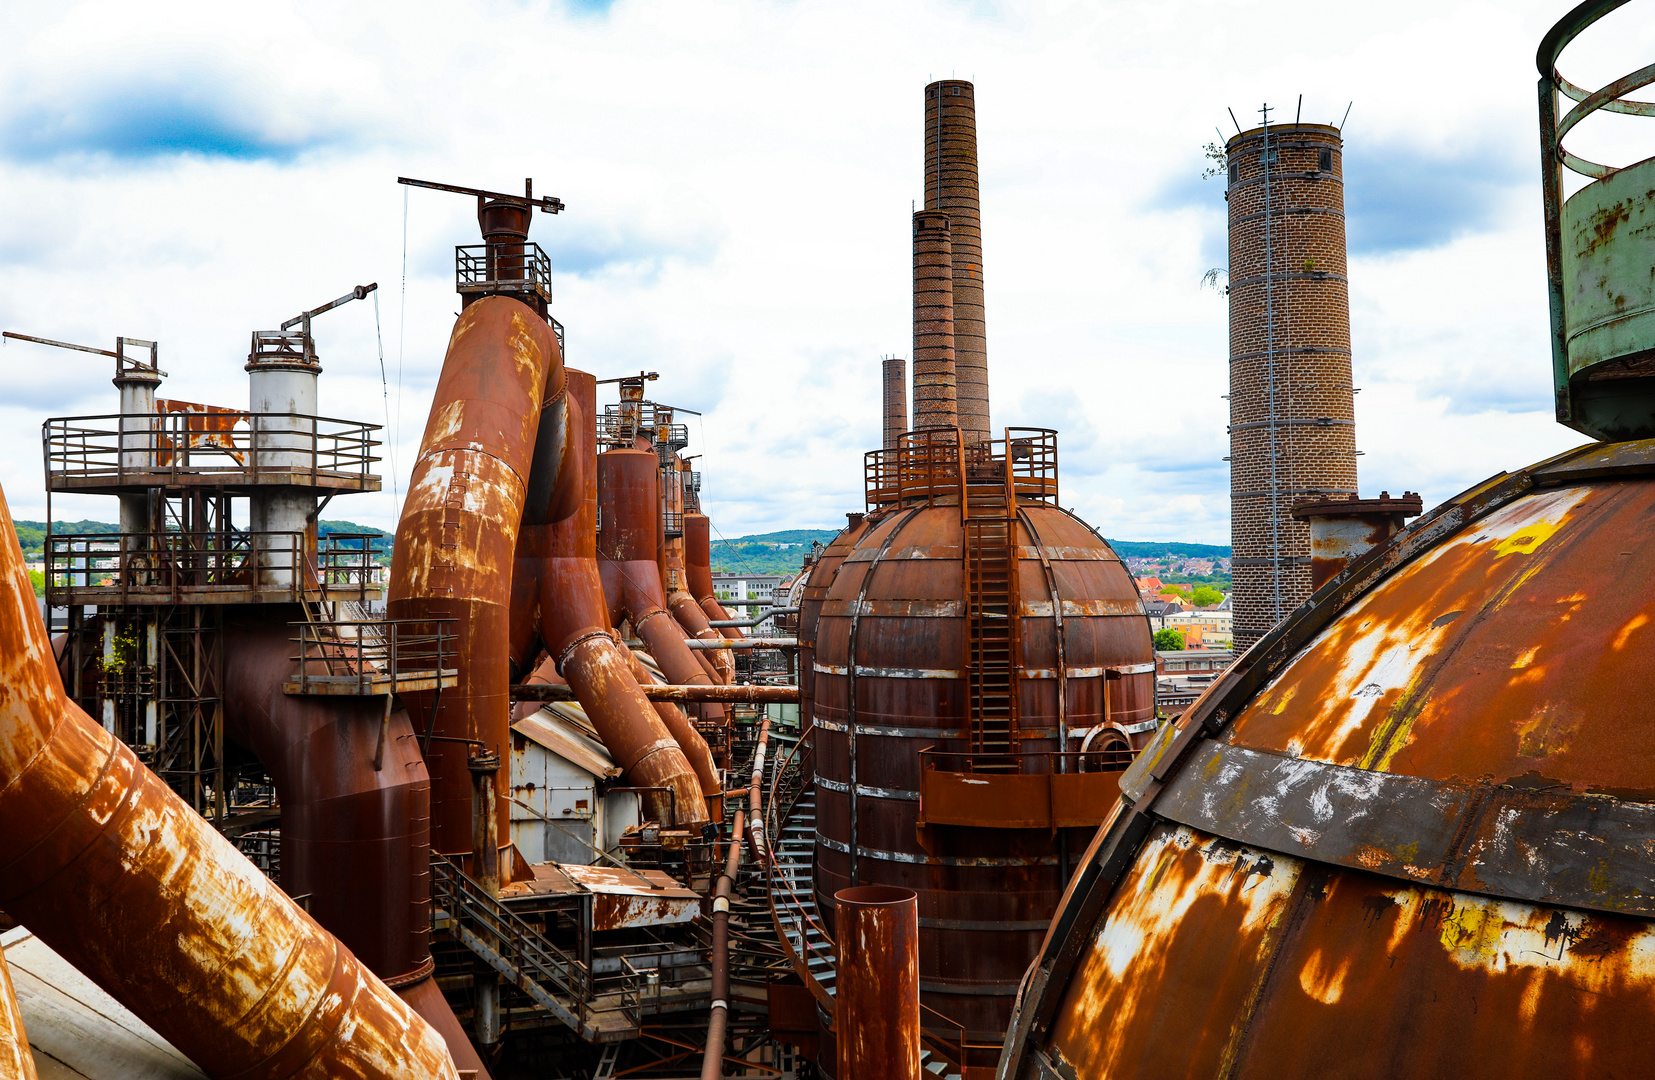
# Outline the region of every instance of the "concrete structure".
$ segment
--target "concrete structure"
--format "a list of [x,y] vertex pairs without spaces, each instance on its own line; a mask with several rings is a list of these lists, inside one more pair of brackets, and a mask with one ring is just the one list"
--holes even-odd
[[1355,494],[1357,478],[1340,131],[1327,125],[1265,125],[1236,135],[1227,143],[1230,287],[1230,417],[1233,574],[1236,599],[1236,646],[1243,650],[1306,599],[1311,590],[1309,526],[1290,517],[1295,499]]

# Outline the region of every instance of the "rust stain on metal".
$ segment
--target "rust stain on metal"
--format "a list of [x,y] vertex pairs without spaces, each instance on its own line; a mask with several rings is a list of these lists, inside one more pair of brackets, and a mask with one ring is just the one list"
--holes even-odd
[[844,1080],[918,1080],[922,1076],[920,1057],[919,934],[917,895],[911,890],[884,884],[842,889],[834,897],[836,916],[836,964],[834,1027],[837,1033],[836,1075]]
[[0,511],[0,639],[8,644],[0,660],[0,841],[0,906],[211,1075],[272,1077],[456,1077],[441,1037],[139,761],[133,752],[84,715],[65,695],[9,516]]
[[[446,854],[469,854],[471,847],[471,787],[465,739],[502,753],[509,737],[508,668],[511,571],[543,401],[560,393],[565,385],[561,354],[553,330],[531,308],[509,297],[489,296],[467,305],[455,325],[398,528],[388,596],[388,614],[394,618],[456,618],[458,685],[435,699],[430,691],[406,694],[416,716],[433,714],[434,740],[425,753],[432,784],[431,837],[435,849]],[[497,789],[497,829],[509,836],[508,798]]]
[[3,952],[0,952],[0,1075],[15,1080],[38,1080],[34,1061]]

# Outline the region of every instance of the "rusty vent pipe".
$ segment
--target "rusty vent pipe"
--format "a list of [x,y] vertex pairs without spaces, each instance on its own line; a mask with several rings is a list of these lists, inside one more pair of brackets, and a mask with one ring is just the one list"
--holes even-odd
[[836,1075],[843,1080],[912,1080],[921,1079],[917,893],[909,889],[884,885],[868,885],[839,890],[834,896],[836,956],[835,1025],[837,1033]]
[[527,611],[543,645],[572,689],[605,745],[635,786],[670,788],[673,799],[660,798],[651,804],[651,815],[664,821],[669,803],[677,808],[679,826],[707,821],[703,785],[694,766],[696,742],[710,765],[710,752],[687,720],[678,731],[668,725],[668,716],[643,697],[629,651],[612,639],[610,615],[597,562],[596,526],[598,508],[595,428],[596,382],[590,373],[568,370],[568,415],[581,490],[576,512],[564,520],[526,525],[521,535],[514,575],[514,616]]
[[[389,591],[388,613],[391,618],[456,619],[458,685],[440,694],[425,755],[432,780],[431,842],[437,851],[451,855],[471,853],[472,831],[468,742],[499,753],[509,736],[509,615],[511,568],[543,402],[561,391],[564,379],[560,349],[551,328],[528,306],[504,296],[487,296],[465,307],[454,328],[398,528]],[[403,695],[417,717],[430,715],[434,702],[431,691]],[[508,792],[497,791],[498,834],[509,837]]]
[[[710,519],[704,514],[686,514],[684,521],[686,559],[689,590],[696,599],[708,620],[731,621],[735,619],[717,600],[712,578],[710,562]],[[746,633],[738,627],[718,627],[725,639],[736,640],[746,637]]]
[[[599,496],[602,512],[598,538],[599,566],[614,623],[628,619],[671,683],[681,685],[717,685],[686,643],[682,626],[667,609],[657,557],[661,547],[657,457],[653,450],[613,449],[598,456]],[[725,713],[721,705],[706,703],[699,705],[701,720],[722,723]]]
[[914,215],[914,257],[913,424],[916,429],[931,427],[953,427],[957,425],[955,337],[949,215],[936,211],[920,211]]
[[24,565],[14,526],[0,499],[0,722],[0,907],[212,1076],[253,1079],[458,1077],[441,1038],[334,937],[325,931],[139,761],[134,753],[67,699]]

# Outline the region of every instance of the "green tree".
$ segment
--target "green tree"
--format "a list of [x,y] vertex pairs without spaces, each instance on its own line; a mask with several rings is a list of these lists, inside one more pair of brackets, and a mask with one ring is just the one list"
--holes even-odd
[[1177,596],[1183,599],[1190,599],[1192,594],[1190,587],[1183,585],[1165,584],[1162,589],[1162,593]]
[[1159,651],[1180,651],[1185,649],[1184,637],[1177,629],[1166,628],[1155,631],[1153,638],[1153,647]]
[[1218,589],[1205,585],[1198,585],[1191,593],[1191,599],[1196,607],[1210,607],[1219,603],[1224,599],[1224,594]]
[[28,575],[34,588],[36,597],[43,597],[45,589],[45,580],[42,571],[28,570]]

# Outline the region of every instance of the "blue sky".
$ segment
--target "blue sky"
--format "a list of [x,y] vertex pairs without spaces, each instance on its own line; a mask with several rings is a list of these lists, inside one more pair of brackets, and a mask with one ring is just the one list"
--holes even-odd
[[[657,370],[656,396],[707,414],[690,425],[716,524],[724,535],[835,524],[861,505],[861,455],[878,437],[878,357],[909,350],[908,212],[919,186],[922,87],[954,73],[978,84],[990,369],[995,423],[1059,427],[1066,502],[1111,537],[1226,542],[1226,301],[1199,280],[1225,257],[1221,182],[1200,180],[1201,146],[1266,102],[1325,121],[1350,108],[1346,160],[1362,488],[1416,489],[1432,504],[1499,469],[1516,467],[1581,441],[1550,421],[1534,119],[1534,46],[1565,3],[1397,3],[1375,12],[1304,3],[1170,2],[1166,4],[824,0],[460,2],[440,5],[11,5],[0,12],[0,36],[12,44],[0,80],[0,327],[105,346],[117,334],[160,339],[169,396],[236,407],[245,401],[246,336],[362,282],[379,281],[378,303],[347,306],[319,323],[323,412],[387,425],[386,493],[337,501],[328,513],[390,527],[453,319],[452,246],[477,240],[472,206],[459,197],[397,187],[398,174],[515,190],[527,175],[570,209],[533,227],[555,266],[556,314],[569,330],[569,362],[603,376]],[[114,393],[96,360],[13,343],[0,350],[0,480],[16,517],[43,517],[37,427],[45,416],[113,412]],[[1648,6],[1569,58],[1576,81],[1598,84],[1648,61]],[[59,515],[114,518],[112,501],[65,500]]]

